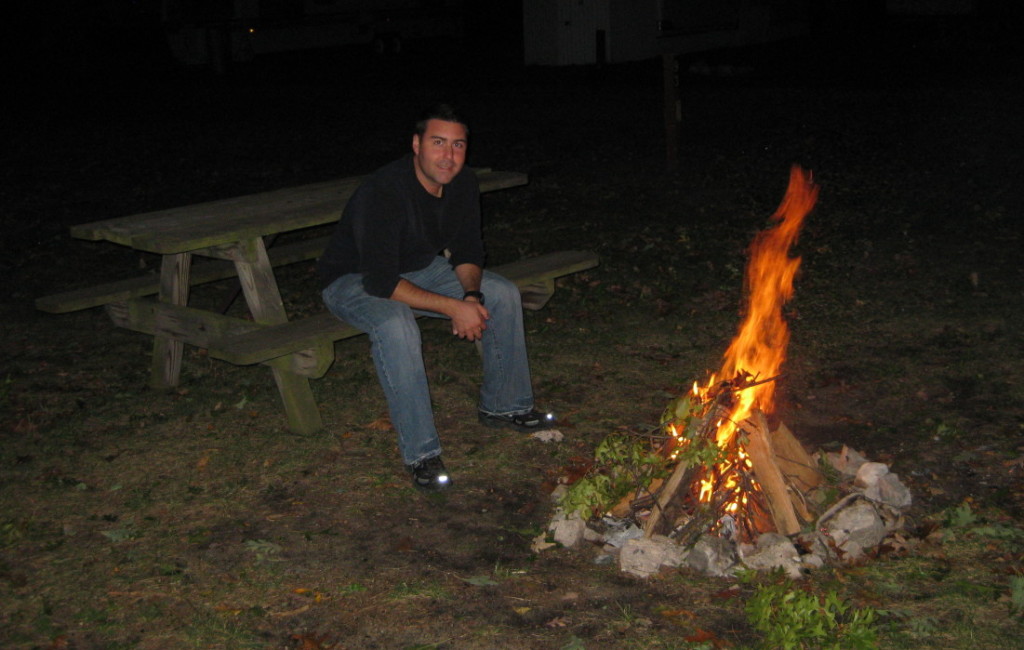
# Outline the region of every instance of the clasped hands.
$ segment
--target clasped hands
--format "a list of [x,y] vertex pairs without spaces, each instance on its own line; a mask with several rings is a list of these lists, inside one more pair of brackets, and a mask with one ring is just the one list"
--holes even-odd
[[483,332],[487,327],[486,321],[490,318],[487,308],[478,302],[469,300],[460,301],[460,303],[451,313],[452,333],[462,339],[470,341],[481,340]]

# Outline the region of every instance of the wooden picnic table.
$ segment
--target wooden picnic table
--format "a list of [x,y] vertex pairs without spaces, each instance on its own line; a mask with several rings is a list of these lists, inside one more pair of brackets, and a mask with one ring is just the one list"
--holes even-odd
[[[208,349],[211,356],[237,363],[261,363],[271,367],[292,430],[305,434],[320,429],[322,424],[308,379],[322,376],[334,360],[334,341],[361,333],[325,312],[306,319],[289,321],[274,272],[274,266],[318,257],[327,240],[326,236],[268,249],[264,238],[332,223],[363,178],[349,178],[72,226],[71,236],[92,241],[105,240],[162,256],[159,276],[133,278],[43,297],[35,301],[38,309],[59,313],[103,305],[115,324],[154,336],[150,384],[158,389],[178,386],[185,343]],[[524,260],[507,268],[525,292],[533,291],[537,296],[534,306],[543,304],[554,290],[553,278],[597,265],[597,257],[591,253],[569,252],[539,260]],[[232,317],[215,311],[188,306],[191,286],[236,276],[253,320]],[[526,174],[477,169],[483,193],[527,184]],[[193,264],[195,255],[216,260]]]

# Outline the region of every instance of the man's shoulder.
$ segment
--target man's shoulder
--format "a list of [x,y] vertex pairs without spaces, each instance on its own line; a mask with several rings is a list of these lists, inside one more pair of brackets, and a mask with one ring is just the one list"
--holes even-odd
[[459,196],[471,200],[475,200],[479,195],[479,178],[474,170],[466,165],[455,178],[453,178],[446,191],[451,196]]
[[368,176],[367,180],[373,182],[381,182],[386,183],[405,180],[410,174],[414,175],[411,155],[407,154],[382,166],[377,169]]
[[363,200],[375,200],[391,195],[403,195],[409,184],[409,177],[415,177],[410,157],[405,156],[380,167],[365,176],[356,191],[353,197]]

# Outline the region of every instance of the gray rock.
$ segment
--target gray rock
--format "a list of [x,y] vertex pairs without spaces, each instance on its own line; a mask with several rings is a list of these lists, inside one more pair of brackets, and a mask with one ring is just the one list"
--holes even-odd
[[586,522],[578,513],[574,513],[567,515],[560,510],[549,526],[554,541],[567,548],[573,548],[579,544],[583,539],[586,528]]
[[656,535],[649,538],[635,538],[627,540],[623,545],[619,554],[619,567],[621,571],[640,577],[648,577],[657,573],[662,566],[673,567],[678,567],[685,561],[687,554],[685,549],[666,537]]
[[858,452],[844,445],[839,453],[831,452],[826,453],[826,458],[833,468],[847,476],[855,476],[858,470],[867,460]]
[[719,537],[704,534],[697,542],[686,558],[687,565],[697,571],[713,576],[730,576],[738,561],[738,553],[735,543]]
[[912,502],[912,495],[910,491],[900,480],[897,474],[888,473],[880,477],[874,485],[864,490],[864,495],[869,498],[895,508],[904,508],[910,506]]
[[825,530],[838,547],[851,557],[860,556],[865,548],[871,548],[879,544],[886,534],[886,527],[882,518],[873,504],[865,498],[855,495],[858,498],[841,500],[842,507],[834,509],[819,520],[819,530]]
[[742,557],[742,563],[749,568],[757,570],[769,570],[777,568],[782,568],[789,577],[794,579],[803,577],[803,565],[798,551],[790,539],[778,533],[766,533],[759,536],[754,552]]
[[586,526],[583,533],[583,540],[590,543],[598,545],[604,544],[605,540],[605,535],[589,526]]
[[871,462],[866,462],[858,468],[855,476],[854,483],[859,488],[866,489],[874,487],[881,477],[889,473],[889,467],[883,463]]
[[624,545],[628,540],[640,538],[644,536],[644,531],[634,524],[630,524],[628,527],[605,534],[605,542],[610,545],[620,547]]

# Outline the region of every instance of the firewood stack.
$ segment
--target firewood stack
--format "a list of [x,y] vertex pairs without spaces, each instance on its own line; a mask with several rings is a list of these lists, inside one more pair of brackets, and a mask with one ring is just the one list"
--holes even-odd
[[[711,468],[680,459],[671,475],[654,493],[649,513],[643,525],[646,538],[658,534],[668,535],[685,545],[694,542],[701,535],[709,531],[750,542],[764,532],[775,532],[785,535],[794,534],[816,517],[805,495],[823,482],[823,476],[812,458],[783,423],[771,431],[765,413],[755,409],[747,419],[737,424],[738,431],[721,446],[721,460]],[[713,439],[730,408],[729,403],[714,403],[703,417],[695,439]],[[705,489],[706,498],[700,498],[701,484],[709,482],[711,490]]]

